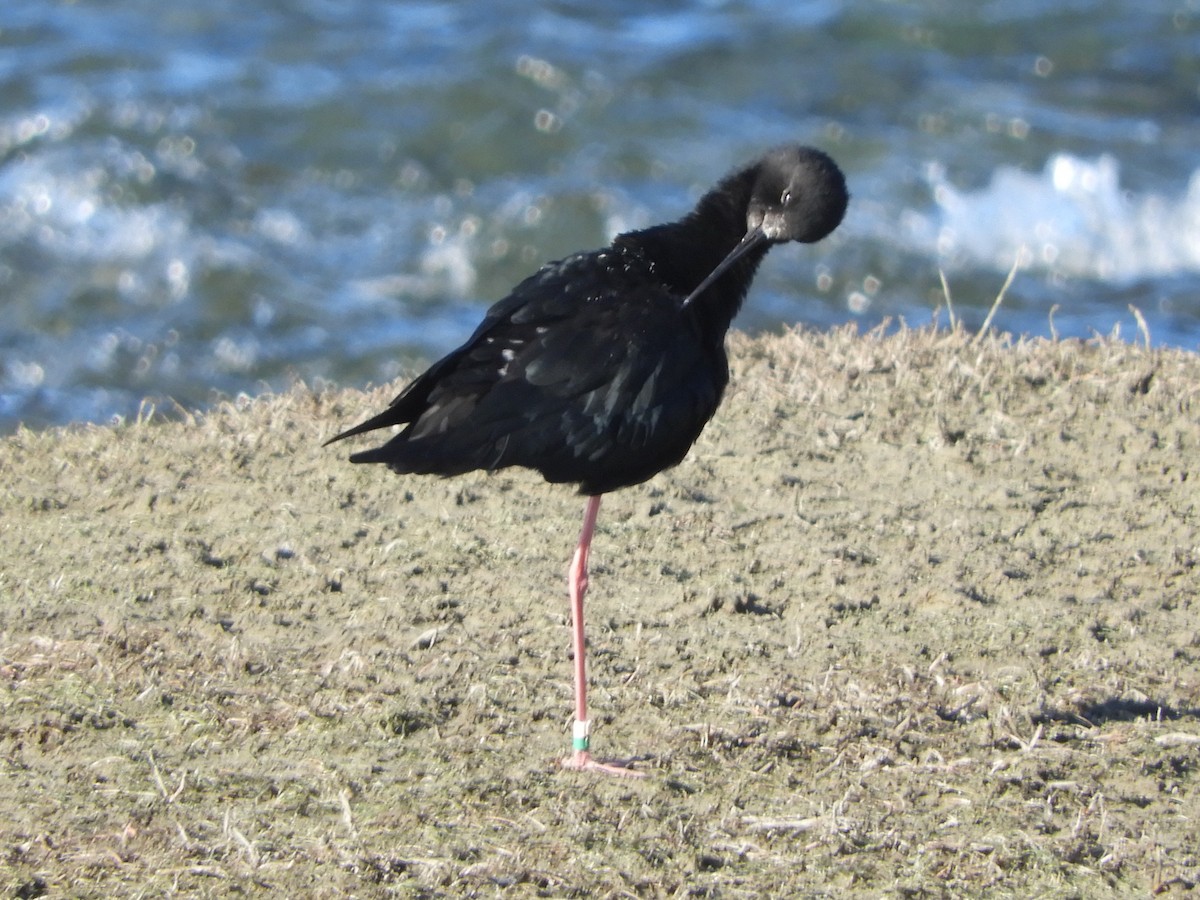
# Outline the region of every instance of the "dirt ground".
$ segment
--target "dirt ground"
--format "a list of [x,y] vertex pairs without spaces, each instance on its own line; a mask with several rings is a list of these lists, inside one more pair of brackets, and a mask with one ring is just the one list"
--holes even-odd
[[395,394],[297,388],[286,395],[231,401],[201,417],[17,434],[2,441],[0,512],[0,896],[11,897],[221,896],[366,897],[1118,897],[1192,894],[1200,876],[1200,357],[1109,340],[1048,342],[905,330],[897,334],[799,333],[735,342],[732,387],[721,411],[681,467],[604,500],[588,597],[596,752],[637,758],[646,779],[611,779],[559,770],[570,744],[571,676],[564,575],[584,501],[523,471],[440,480],[347,464],[347,447],[320,444]]

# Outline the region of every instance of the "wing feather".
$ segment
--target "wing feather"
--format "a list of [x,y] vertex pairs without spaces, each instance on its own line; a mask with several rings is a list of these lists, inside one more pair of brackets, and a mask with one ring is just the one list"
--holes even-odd
[[679,298],[625,260],[596,278],[598,254],[586,254],[548,265],[518,285],[511,295],[493,306],[469,340],[408,386],[387,411],[339,437],[387,425],[408,423],[408,427],[384,446],[352,457],[357,461],[384,461],[399,471],[456,474],[476,468],[493,469],[516,465],[538,469],[550,481],[580,482],[583,491],[596,493],[639,482],[682,458],[716,407],[728,376],[723,347],[707,345]]

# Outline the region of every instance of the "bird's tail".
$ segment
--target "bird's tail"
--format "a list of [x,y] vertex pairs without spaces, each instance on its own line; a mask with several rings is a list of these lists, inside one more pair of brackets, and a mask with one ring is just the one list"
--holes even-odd
[[[337,434],[322,444],[323,447],[343,439],[375,430],[395,425],[404,424],[411,420],[411,416],[403,408],[394,404],[382,412],[363,422],[358,425]],[[365,454],[356,454],[359,458]],[[351,458],[355,461],[359,460]]]

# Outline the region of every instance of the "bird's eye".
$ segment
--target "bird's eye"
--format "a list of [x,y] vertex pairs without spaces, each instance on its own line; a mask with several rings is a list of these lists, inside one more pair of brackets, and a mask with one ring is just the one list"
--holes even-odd
[[785,206],[789,204],[791,200],[791,193],[790,189],[785,189],[782,194],[780,200],[781,205]]

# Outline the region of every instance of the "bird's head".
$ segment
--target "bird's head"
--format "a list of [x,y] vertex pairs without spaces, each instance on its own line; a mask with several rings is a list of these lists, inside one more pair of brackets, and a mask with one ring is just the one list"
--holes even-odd
[[755,235],[774,243],[793,241],[808,243],[819,241],[833,231],[842,220],[848,204],[848,195],[842,172],[829,156],[812,148],[800,146],[784,146],[771,151],[755,165],[756,173],[747,209],[747,240]]
[[795,145],[777,147],[740,174],[750,179],[751,189],[746,208],[746,233],[742,239],[684,301],[685,307],[734,264],[752,250],[761,246],[792,241],[811,243],[821,240],[836,228],[845,214],[849,197],[842,171],[828,155],[813,148]]

